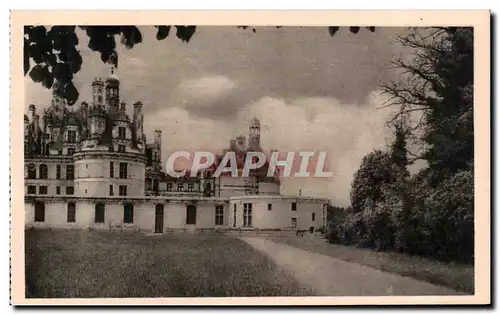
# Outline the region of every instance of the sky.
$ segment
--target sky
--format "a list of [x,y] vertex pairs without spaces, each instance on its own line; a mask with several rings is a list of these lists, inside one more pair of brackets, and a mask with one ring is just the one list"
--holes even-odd
[[[364,156],[375,149],[386,148],[390,143],[392,134],[385,124],[394,108],[381,108],[388,98],[380,92],[380,85],[399,79],[398,72],[388,66],[396,58],[407,58],[409,53],[393,40],[396,34],[404,34],[406,30],[397,28],[377,28],[374,34],[363,28],[356,34],[351,34],[347,28],[342,28],[331,38],[326,27],[257,27],[255,33],[235,27],[199,26],[188,44],[176,39],[174,30],[164,41],[156,41],[156,29],[152,27],[140,27],[144,41],[129,50],[118,43],[119,66],[115,73],[120,78],[120,99],[127,103],[127,111],[131,115],[133,102],[143,102],[145,132],[151,140],[154,129],[162,129],[162,152],[164,163],[171,152],[179,150],[200,150],[217,151],[229,147],[229,140],[239,134],[248,135],[248,120],[255,116],[261,121],[261,145],[265,150],[294,151],[302,150],[327,152],[327,168],[334,173],[330,179],[291,179],[283,181],[282,194],[297,194],[300,188],[303,195],[330,198],[334,204],[347,205],[353,176]],[[99,54],[87,49],[88,39],[84,32],[78,31],[80,52],[83,59],[82,69],[73,80],[81,95],[75,108],[83,101],[91,102],[91,82],[95,76],[105,77],[110,75],[110,66],[101,62]],[[25,113],[29,104],[35,104],[39,113],[50,104],[51,91],[31,81],[28,75],[25,79]]]

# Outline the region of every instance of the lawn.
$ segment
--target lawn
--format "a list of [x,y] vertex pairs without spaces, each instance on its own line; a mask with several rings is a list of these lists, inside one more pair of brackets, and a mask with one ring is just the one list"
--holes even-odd
[[390,252],[375,252],[370,250],[334,244],[330,244],[324,239],[312,239],[296,237],[267,237],[273,241],[290,245],[302,249],[340,259],[344,261],[353,262],[357,263],[380,270],[390,272],[444,286],[463,292],[473,294],[474,292],[474,267],[470,265],[465,265],[450,263],[445,263],[421,257],[413,256],[405,254]]
[[265,256],[240,240],[229,236],[203,235],[174,235],[148,236],[142,234],[125,232],[69,231],[30,230],[25,232],[26,282],[26,298],[81,298],[104,297],[169,297],[244,296],[296,296],[313,295],[312,291],[301,286],[296,280],[279,268]]

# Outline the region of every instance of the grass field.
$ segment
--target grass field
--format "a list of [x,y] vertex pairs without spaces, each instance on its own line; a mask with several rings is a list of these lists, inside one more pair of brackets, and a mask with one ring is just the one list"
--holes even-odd
[[189,297],[220,296],[285,296],[314,295],[311,291],[303,287],[266,257],[238,239],[227,236],[197,235],[174,235],[146,236],[141,234],[119,232],[30,230],[25,232],[26,266],[26,298],[81,298],[104,297]]
[[339,259],[344,261],[357,263],[380,270],[390,272],[444,286],[466,293],[474,294],[474,267],[470,265],[465,265],[450,263],[445,263],[421,257],[413,256],[405,254],[390,252],[375,252],[370,250],[334,244],[330,244],[324,239],[311,239],[295,237],[267,237],[273,241],[289,245]]

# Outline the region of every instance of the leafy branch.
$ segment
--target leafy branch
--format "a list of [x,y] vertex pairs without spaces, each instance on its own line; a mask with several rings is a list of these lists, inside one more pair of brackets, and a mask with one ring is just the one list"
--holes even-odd
[[[83,62],[80,52],[77,48],[79,41],[75,26],[54,26],[49,29],[43,26],[24,26],[24,75],[29,75],[33,82],[38,83],[50,90],[57,80],[58,84],[55,93],[66,100],[68,105],[74,105],[79,97],[79,93],[73,82],[74,75],[78,73],[81,69]],[[115,38],[120,36],[120,43],[128,49],[132,49],[143,41],[142,35],[137,26],[79,26],[89,38],[88,48],[93,51],[99,53],[102,62],[118,67],[118,54],[116,50],[117,44]],[[161,41],[168,37],[175,27],[175,36],[182,41],[189,43],[198,28],[194,25],[186,26],[174,25],[176,26],[157,25],[156,39]],[[330,36],[334,36],[339,30],[339,26],[330,26],[328,29]],[[360,27],[349,27],[349,31],[354,34],[359,33]],[[365,27],[371,32],[375,31],[375,27]],[[250,26],[237,26],[242,29],[248,29]],[[252,26],[252,31],[256,34],[256,28]],[[275,26],[279,29],[283,26]]]

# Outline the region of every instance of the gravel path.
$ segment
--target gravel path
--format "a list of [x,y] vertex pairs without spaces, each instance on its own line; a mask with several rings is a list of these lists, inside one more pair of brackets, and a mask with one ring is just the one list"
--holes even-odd
[[311,288],[319,295],[328,296],[374,296],[397,295],[460,295],[464,294],[448,288],[435,285],[403,276],[381,271],[352,262],[346,262],[338,259],[304,250],[288,245],[276,243],[261,237],[242,237],[241,239],[258,250],[268,255],[272,260],[295,276],[302,284]]

